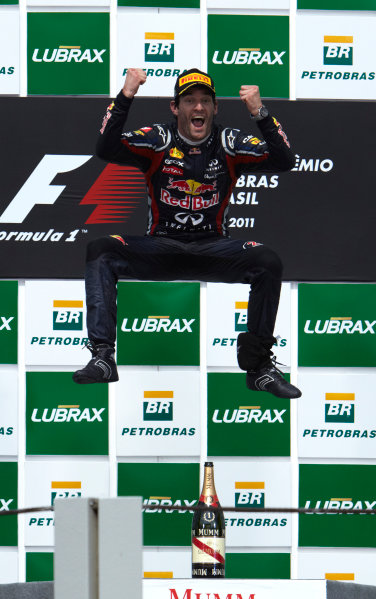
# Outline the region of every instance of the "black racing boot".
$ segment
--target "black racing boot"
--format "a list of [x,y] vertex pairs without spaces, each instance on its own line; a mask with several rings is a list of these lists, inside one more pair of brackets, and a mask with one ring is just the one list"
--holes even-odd
[[285,380],[282,373],[275,365],[275,359],[271,349],[276,340],[274,337],[259,337],[249,332],[243,332],[238,335],[237,344],[237,355],[239,367],[247,372],[246,384],[249,389],[256,391],[265,391],[281,398],[297,398],[301,396],[300,390]]
[[114,350],[109,344],[100,344],[96,345],[89,341],[86,346],[91,352],[93,357],[84,368],[75,372],[72,377],[74,382],[81,384],[104,383],[114,382],[119,380],[114,354]]
[[299,389],[284,379],[283,374],[275,365],[271,359],[265,364],[256,370],[251,370],[247,371],[246,384],[249,389],[256,391],[266,391],[280,398],[298,398],[302,395]]

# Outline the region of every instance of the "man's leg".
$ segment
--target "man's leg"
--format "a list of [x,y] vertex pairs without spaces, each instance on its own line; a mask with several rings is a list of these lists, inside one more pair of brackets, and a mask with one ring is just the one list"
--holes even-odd
[[85,367],[75,372],[72,379],[77,383],[82,384],[118,381],[118,376],[114,353],[116,334],[117,312],[117,282],[119,277],[142,280],[173,280],[181,277],[179,256],[184,246],[178,242],[157,238],[131,236],[127,237],[115,236],[108,236],[88,243],[85,276],[88,336],[90,341],[88,345],[93,357]]
[[211,282],[250,283],[251,289],[249,297],[247,325],[248,331],[238,335],[238,362],[241,369],[247,371],[247,385],[250,389],[268,391],[279,397],[291,398],[301,396],[300,391],[284,379],[281,373],[272,362],[272,349],[275,339],[273,335],[276,317],[278,309],[282,274],[282,264],[276,253],[262,244],[235,240],[223,239],[212,243],[192,244],[192,250],[197,244],[199,260],[197,267],[199,271],[199,279]]

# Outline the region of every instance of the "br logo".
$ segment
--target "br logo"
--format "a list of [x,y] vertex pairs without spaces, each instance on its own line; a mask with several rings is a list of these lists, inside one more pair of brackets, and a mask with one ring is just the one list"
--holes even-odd
[[323,63],[325,65],[353,65],[353,36],[324,36]]
[[325,393],[325,422],[354,423],[355,409],[355,393]]
[[262,508],[264,507],[265,493],[265,482],[244,482],[240,481],[235,483],[235,507],[257,507]]
[[244,301],[235,301],[235,332],[247,332],[247,316],[248,302]]
[[51,481],[51,505],[55,505],[54,504],[55,499],[60,499],[80,497],[81,495],[81,488],[82,486],[81,481]]
[[173,402],[169,400],[173,398],[173,391],[144,391],[144,399],[149,400],[143,402],[143,421],[173,421]]
[[165,33],[145,32],[145,62],[174,62],[174,33]]
[[53,310],[53,330],[83,330],[83,301],[81,300],[72,301],[58,300],[53,300],[53,308],[57,308],[57,310]]

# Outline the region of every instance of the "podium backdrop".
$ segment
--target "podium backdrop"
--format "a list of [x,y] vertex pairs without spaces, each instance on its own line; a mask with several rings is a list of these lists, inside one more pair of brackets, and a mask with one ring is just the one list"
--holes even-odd
[[[1,114],[6,115],[0,126],[2,143],[0,153],[2,191],[0,202],[0,278],[83,278],[85,247],[91,239],[110,233],[145,234],[147,213],[147,199],[143,176],[137,169],[109,165],[93,156],[97,135],[109,100],[96,98],[4,98],[0,99]],[[354,102],[269,100],[265,103],[285,128],[296,156],[295,169],[288,173],[250,174],[239,179],[232,196],[229,225],[232,238],[262,241],[277,251],[285,264],[284,279],[303,281],[374,281],[376,274],[373,245],[376,222],[373,175],[374,139],[369,133],[376,129],[376,113],[372,102]],[[172,119],[168,98],[136,98],[126,128],[130,129]],[[220,98],[218,122],[260,134],[240,100]]]

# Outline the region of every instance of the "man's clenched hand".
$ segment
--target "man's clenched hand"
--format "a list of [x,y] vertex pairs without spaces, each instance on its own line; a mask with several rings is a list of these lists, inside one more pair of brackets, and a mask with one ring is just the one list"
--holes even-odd
[[125,80],[122,90],[124,96],[129,98],[133,98],[138,91],[139,87],[145,83],[146,79],[146,74],[144,70],[139,68],[128,68]]

